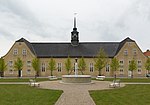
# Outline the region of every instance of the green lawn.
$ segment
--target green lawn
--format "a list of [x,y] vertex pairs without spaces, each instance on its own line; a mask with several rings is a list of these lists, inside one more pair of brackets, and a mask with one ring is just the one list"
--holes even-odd
[[[116,78],[118,79],[122,82],[147,82],[145,83],[150,82],[150,78],[131,78],[133,79],[129,78]],[[104,81],[113,81],[115,79],[113,78],[105,78]],[[97,79],[92,79],[95,80]]]
[[55,90],[41,89],[35,87],[31,87],[27,85],[0,85],[0,105],[54,105],[54,104],[60,96],[62,93],[62,91]]
[[125,87],[121,88],[114,89],[110,90],[104,90],[90,91],[90,94],[94,101],[95,101],[96,105],[150,105],[150,85],[126,85]]
[[[29,82],[29,79],[31,78],[3,78],[5,79],[1,78],[0,81],[1,82]],[[37,80],[38,82],[41,81],[49,81],[49,79],[47,78],[36,78],[36,82]],[[33,77],[32,79],[34,79]]]

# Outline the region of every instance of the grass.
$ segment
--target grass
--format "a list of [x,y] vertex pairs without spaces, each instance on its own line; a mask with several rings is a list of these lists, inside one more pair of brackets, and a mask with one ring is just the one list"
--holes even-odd
[[[1,77],[0,82],[29,82],[29,79],[31,78],[2,78]],[[41,81],[49,81],[49,79],[47,78],[36,78],[36,82],[37,80],[38,82]],[[33,79],[34,79],[34,78],[33,77]]]
[[150,105],[150,98],[149,100],[150,94],[150,85],[126,85],[125,87],[116,89],[108,90],[102,90],[90,91],[90,94],[94,101],[95,101],[96,105]]
[[[150,82],[150,78],[116,78],[118,79],[122,82],[143,82],[147,83]],[[115,79],[113,78],[105,78],[104,81],[113,81]],[[96,80],[95,78],[94,80]]]
[[60,96],[62,93],[62,91],[56,90],[41,89],[33,87],[29,87],[28,85],[0,85],[0,105],[54,105],[54,104]]
[[[150,82],[150,78],[132,78],[134,79],[128,78],[116,78],[121,80],[121,82],[147,82],[145,83]],[[2,78],[1,77],[0,82],[29,82],[29,79],[31,78]],[[41,81],[51,81],[47,78],[36,78],[36,81],[40,82]],[[115,79],[113,78],[105,78],[104,81],[112,81]],[[96,80],[94,77],[92,80]],[[60,78],[59,79],[60,81]]]

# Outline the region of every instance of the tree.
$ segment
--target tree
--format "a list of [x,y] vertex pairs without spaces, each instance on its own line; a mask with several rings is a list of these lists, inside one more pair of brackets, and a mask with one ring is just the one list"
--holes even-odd
[[135,60],[133,58],[130,62],[129,67],[129,71],[131,71],[131,78],[133,78],[133,71],[137,69],[137,65]]
[[51,72],[50,73],[51,76],[53,76],[53,71],[56,70],[56,63],[54,59],[52,58],[51,58],[48,64],[48,67]]
[[110,66],[111,66],[111,70],[112,70],[114,74],[114,78],[116,79],[116,71],[118,70],[119,66],[119,62],[117,58],[113,58]]
[[36,71],[35,78],[39,76],[40,67],[40,63],[38,58],[34,58],[32,61],[32,66],[35,71]]
[[69,76],[70,73],[71,67],[71,61],[69,55],[65,63],[65,67]]
[[148,58],[145,64],[146,71],[147,69],[148,71],[148,75],[150,72],[150,58]]
[[15,71],[16,69],[18,72],[18,77],[21,77],[22,74],[20,73],[23,71],[21,71],[23,67],[23,61],[19,58],[18,57],[14,64]]
[[95,68],[99,71],[99,77],[101,75],[101,71],[105,66],[107,62],[107,56],[105,52],[104,53],[104,49],[100,49],[97,55],[97,58],[96,56],[94,60],[95,62],[95,66],[94,64]]
[[78,65],[80,72],[81,70],[82,76],[84,74],[83,71],[85,71],[86,65],[84,58],[84,57],[80,58],[79,61]]
[[4,71],[6,70],[6,66],[7,66],[5,63],[5,62],[3,58],[0,58],[0,77],[4,77]]

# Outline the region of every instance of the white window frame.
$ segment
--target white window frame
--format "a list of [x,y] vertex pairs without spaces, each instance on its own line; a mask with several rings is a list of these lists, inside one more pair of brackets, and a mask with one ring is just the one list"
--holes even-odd
[[123,75],[124,73],[124,69],[120,69],[119,72],[120,70],[120,75]]
[[14,71],[11,69],[9,69],[9,74],[13,74]]
[[14,49],[13,51],[13,55],[18,55],[18,49]]
[[13,65],[13,61],[11,59],[8,63],[9,67],[12,67]]
[[128,54],[128,50],[126,48],[124,51],[124,55],[127,56]]
[[89,65],[89,70],[90,72],[94,72],[94,65],[95,64],[91,63]]
[[142,65],[142,61],[140,60],[137,61],[138,65]]
[[31,73],[31,69],[27,69],[27,71],[26,71],[29,76]]
[[133,55],[137,55],[137,50],[135,49],[133,49]]
[[141,68],[142,66],[142,61],[140,60],[138,60],[137,63],[138,68]]
[[62,63],[57,63],[57,71],[60,72],[62,71]]
[[140,69],[138,69],[137,72],[138,74],[142,74],[142,70]]
[[25,56],[27,55],[27,50],[26,49],[22,49],[22,55]]
[[107,64],[106,67],[106,72],[110,72],[110,64]]
[[[27,61],[27,66],[30,67],[31,67],[31,61]],[[29,64],[29,62],[30,62],[30,63]]]
[[122,61],[121,59],[119,62],[120,65],[123,65],[124,63],[123,59]]
[[42,63],[41,66],[41,70],[42,72],[46,72],[46,63]]

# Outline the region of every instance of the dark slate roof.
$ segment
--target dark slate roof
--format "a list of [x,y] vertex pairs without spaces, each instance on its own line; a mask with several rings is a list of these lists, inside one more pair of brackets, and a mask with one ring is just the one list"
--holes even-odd
[[39,58],[50,58],[48,57],[64,58],[69,56],[72,57],[82,57],[82,56],[90,58],[93,57],[95,57],[100,49],[102,47],[108,56],[109,57],[113,57],[118,53],[121,48],[125,43],[126,42],[134,41],[129,38],[126,38],[126,39],[120,42],[80,42],[78,46],[72,46],[71,43],[31,43],[26,40],[23,38],[15,42],[25,42],[29,48],[33,53],[34,54]]
[[67,56],[74,57],[83,57],[81,56],[88,57],[92,57],[96,56],[96,55],[100,49],[101,48],[103,48],[105,52],[106,52],[109,57],[113,57],[115,55],[119,45],[119,43],[109,43],[105,42],[101,43],[102,42],[98,43],[99,42],[95,43],[92,43],[89,42],[85,43],[81,43],[77,46],[72,46],[71,43],[31,43],[38,57],[42,58],[43,57],[69,57]]

